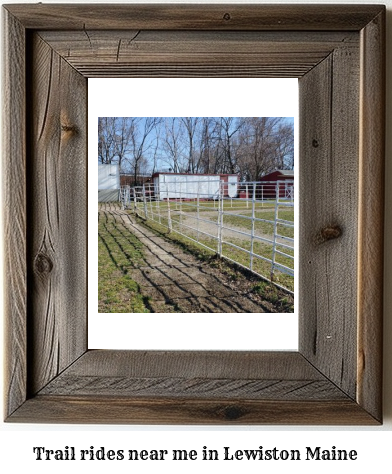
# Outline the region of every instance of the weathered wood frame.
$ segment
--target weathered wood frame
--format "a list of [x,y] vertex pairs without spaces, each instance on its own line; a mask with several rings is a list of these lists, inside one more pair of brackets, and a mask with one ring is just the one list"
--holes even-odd
[[[5,420],[16,422],[244,424],[376,424],[382,423],[382,312],[385,6],[371,5],[19,5],[4,6],[4,184],[6,364],[5,373]],[[300,86],[300,283],[300,336],[298,352],[198,352],[89,351],[87,347],[86,185],[87,167],[87,78],[96,76],[298,77]]]

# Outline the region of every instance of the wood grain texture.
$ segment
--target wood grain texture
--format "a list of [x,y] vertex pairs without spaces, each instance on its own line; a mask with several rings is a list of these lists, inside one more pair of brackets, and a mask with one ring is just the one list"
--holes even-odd
[[25,187],[26,173],[26,146],[25,59],[25,32],[18,20],[4,11],[3,20],[4,30],[3,53],[3,104],[2,116],[3,128],[2,167],[3,171],[4,259],[4,296],[5,334],[5,351],[6,355],[4,379],[5,397],[4,410],[7,417],[26,400],[26,383],[27,375],[26,352],[27,337],[26,326],[27,304],[26,223],[26,191]]
[[205,400],[199,398],[191,399],[173,399],[143,398],[139,399],[122,397],[92,396],[79,397],[65,396],[38,396],[28,401],[7,421],[16,422],[53,423],[84,423],[149,424],[155,425],[162,424],[243,425],[269,425],[273,424],[284,425],[374,425],[378,423],[355,402],[347,398],[340,401],[319,401],[250,400],[246,399],[238,400],[219,399]]
[[357,33],[340,32],[318,35],[312,32],[292,32],[283,36],[280,32],[211,32],[195,31],[191,32],[175,31],[107,31],[85,30],[80,32],[48,31],[40,32],[41,37],[68,62],[86,77],[116,76],[123,77],[145,74],[163,76],[178,75],[217,76],[254,74],[258,76],[285,77],[301,77],[343,42],[348,45],[356,40]]
[[232,400],[240,399],[265,400],[298,400],[302,401],[307,400],[346,400],[347,396],[328,380],[321,381],[309,380],[289,380],[256,378],[252,379],[211,379],[204,377],[161,377],[157,378],[145,377],[138,377],[132,378],[107,376],[70,376],[62,374],[40,392],[40,395],[87,396],[95,396],[98,391],[101,396],[131,397],[135,400],[142,397],[183,399],[196,397],[203,399],[225,398]]
[[202,30],[280,30],[287,31],[306,30],[310,31],[339,30],[356,31],[364,27],[380,10],[380,5],[311,5],[286,5],[282,4],[258,5],[173,5],[147,5],[80,4],[76,5],[16,4],[5,6],[9,11],[19,18],[26,28],[37,29],[68,29],[72,30],[95,29],[129,29]]
[[292,380],[324,380],[324,376],[307,361],[299,352],[278,352],[272,351],[262,352],[254,351],[248,352],[236,351],[150,351],[90,350],[74,363],[67,371],[67,375],[78,376],[83,375],[87,376],[140,377],[187,377],[224,378],[264,378],[268,379],[277,378]]
[[32,45],[31,100],[31,145],[28,171],[30,179],[28,208],[30,241],[29,246],[29,262],[31,325],[29,344],[32,358],[29,387],[33,395],[86,350],[87,282],[86,262],[87,258],[87,214],[86,109],[86,79],[78,73],[34,33],[30,39]]
[[[228,423],[251,424],[269,423],[294,424],[303,423],[318,424],[321,420],[336,424],[343,423],[344,416],[350,417],[352,423],[375,424],[374,418],[368,416],[343,392],[317,370],[299,353],[272,352],[148,351],[121,351],[96,350],[88,352],[40,391],[37,398],[45,400],[52,407],[48,421],[53,421],[52,416],[84,420],[88,410],[88,421],[106,422],[108,416],[111,422],[174,423]],[[110,414],[101,411],[106,401]],[[23,410],[18,414],[23,417]]]
[[[385,6],[267,5],[190,5],[40,5],[9,5],[5,7],[5,155],[14,157],[5,165],[5,222],[7,286],[5,307],[7,320],[6,421],[25,422],[263,424],[376,424],[382,421],[381,394],[382,224],[384,129],[384,46]],[[265,77],[275,75],[300,77],[301,127],[301,248],[300,340],[298,353],[283,353],[86,351],[86,195],[86,110],[87,76],[212,77],[218,76]],[[25,28],[31,28],[29,35],[25,43]]]
[[[301,137],[300,150],[300,240],[301,244],[300,267],[300,351],[320,370],[354,399],[356,392],[356,336],[357,304],[355,296],[357,291],[356,277],[357,273],[358,189],[357,190],[359,163],[358,156],[359,130],[357,118],[359,114],[359,51],[342,47],[337,49],[300,81],[300,108]],[[337,238],[329,239],[322,233],[331,228],[339,229]]]
[[54,380],[40,391],[40,395],[66,395],[78,396],[93,395],[98,391],[100,395],[141,398],[195,398],[210,399],[217,398],[258,400],[344,400],[346,395],[312,366],[308,362],[301,354],[293,352],[242,352],[200,351],[125,351],[94,350],[88,352]]
[[383,264],[384,192],[385,114],[385,12],[381,13],[361,31],[361,86],[360,109],[361,124],[360,147],[359,207],[358,284],[358,378],[357,401],[378,419],[382,419],[382,320],[380,316],[383,311]]

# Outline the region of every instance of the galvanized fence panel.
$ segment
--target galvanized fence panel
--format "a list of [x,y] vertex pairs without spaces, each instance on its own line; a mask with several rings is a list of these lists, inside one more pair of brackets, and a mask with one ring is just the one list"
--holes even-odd
[[148,183],[142,186],[121,189],[120,195],[122,207],[130,209],[145,218],[153,221],[179,234],[258,275],[262,278],[293,292],[294,288],[294,181],[235,183],[235,189],[232,183],[226,182],[214,177],[210,179],[161,183]]

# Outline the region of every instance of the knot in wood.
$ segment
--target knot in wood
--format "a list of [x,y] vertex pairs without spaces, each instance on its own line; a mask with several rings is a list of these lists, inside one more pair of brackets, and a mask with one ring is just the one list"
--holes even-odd
[[61,130],[64,132],[72,133],[76,133],[77,132],[77,128],[75,126],[69,125],[63,125],[65,124],[61,125]]
[[234,406],[229,406],[224,409],[224,415],[226,419],[231,420],[235,420],[243,416],[243,412],[240,407]]
[[52,271],[53,267],[53,263],[51,259],[45,254],[41,252],[36,256],[34,263],[34,267],[37,273],[41,274],[43,275],[48,274]]
[[231,19],[231,15],[229,13],[225,13],[223,17],[224,20],[229,21]]
[[318,140],[314,139],[312,141],[312,146],[315,148],[319,147],[319,143]]
[[316,244],[320,244],[330,240],[336,239],[342,235],[342,230],[340,226],[336,225],[330,225],[332,226],[327,226],[321,229],[317,235],[315,240]]

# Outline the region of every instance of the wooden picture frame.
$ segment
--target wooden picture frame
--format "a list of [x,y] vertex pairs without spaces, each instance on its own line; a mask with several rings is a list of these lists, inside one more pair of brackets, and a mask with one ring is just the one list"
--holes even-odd
[[[3,6],[4,30],[4,185],[6,362],[5,375],[5,420],[11,422],[79,423],[220,424],[299,424],[368,425],[382,423],[382,296],[383,260],[383,191],[385,72],[385,6],[373,5],[93,5],[19,4]],[[87,347],[87,142],[87,77],[299,77],[300,99],[300,233],[299,352],[90,351]]]

